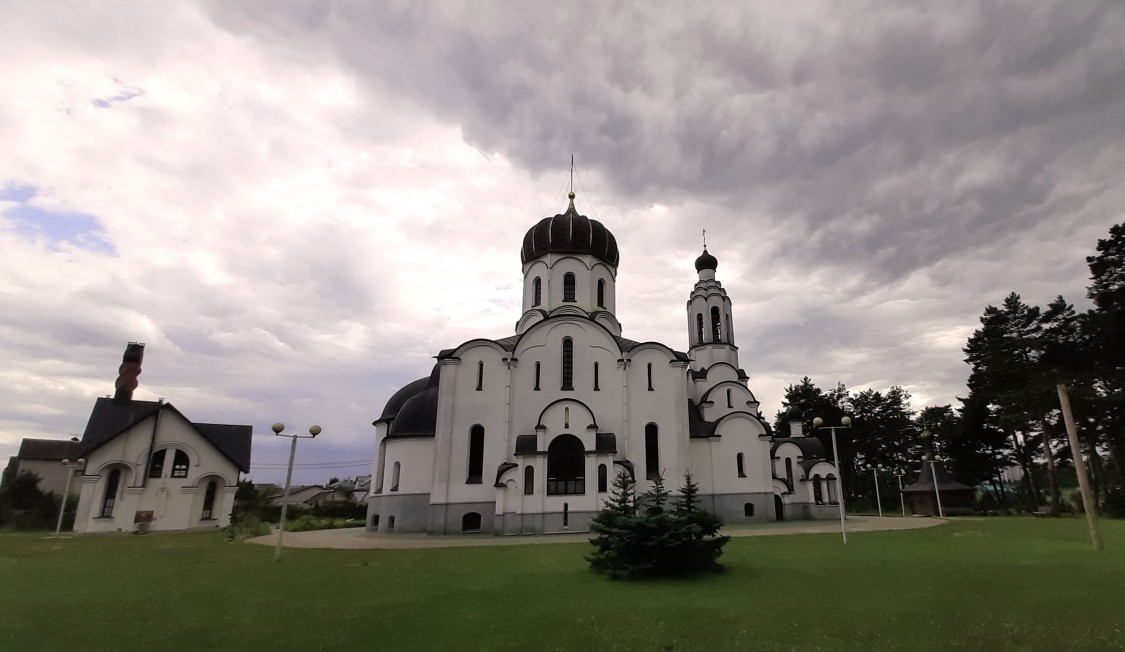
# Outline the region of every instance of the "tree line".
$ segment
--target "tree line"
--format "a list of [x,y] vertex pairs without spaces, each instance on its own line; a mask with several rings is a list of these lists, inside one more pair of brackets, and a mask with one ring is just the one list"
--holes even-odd
[[[1125,456],[1125,223],[1111,227],[1108,238],[1098,240],[1096,254],[1086,258],[1092,278],[1086,294],[1094,306],[1081,313],[1061,295],[1043,308],[1024,302],[1019,294],[1012,292],[998,306],[988,305],[962,351],[970,368],[967,397],[957,399],[959,405],[934,405],[913,409],[908,391],[898,386],[882,391],[868,389],[854,393],[841,384],[823,390],[807,377],[785,389],[785,405],[802,409],[805,431],[823,439],[827,450],[831,450],[826,432],[812,430],[812,418],[820,416],[828,423],[837,423],[845,413],[854,419],[853,427],[836,430],[841,457],[838,464],[850,502],[860,508],[874,504],[874,483],[868,465],[907,471],[905,482],[914,481],[923,455],[923,431],[930,432],[936,457],[958,482],[984,488],[982,508],[1033,510],[1048,504],[1054,513],[1073,507],[1063,494],[1063,486],[1073,486],[1074,469],[1055,385],[1067,384],[1082,451],[1086,458],[1096,500],[1108,514],[1125,516],[1125,493],[1121,488]],[[775,417],[775,432],[787,433],[785,409]],[[889,484],[882,491],[898,490],[888,472],[880,480]]]

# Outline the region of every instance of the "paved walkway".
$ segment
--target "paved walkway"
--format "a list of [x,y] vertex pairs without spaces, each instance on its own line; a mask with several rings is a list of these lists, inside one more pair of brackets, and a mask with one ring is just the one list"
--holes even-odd
[[[299,548],[360,549],[376,548],[382,549],[427,548],[565,543],[586,542],[591,536],[589,532],[540,535],[499,536],[486,534],[433,536],[425,534],[385,534],[368,532],[365,528],[340,529],[285,533],[283,546]],[[839,521],[791,521],[724,525],[722,532],[735,537],[806,534],[813,533],[839,533]],[[849,516],[847,522],[848,532],[862,532],[927,528],[944,523],[941,519],[929,517],[897,517]],[[248,539],[248,541],[265,545],[276,545],[276,531],[269,535]]]

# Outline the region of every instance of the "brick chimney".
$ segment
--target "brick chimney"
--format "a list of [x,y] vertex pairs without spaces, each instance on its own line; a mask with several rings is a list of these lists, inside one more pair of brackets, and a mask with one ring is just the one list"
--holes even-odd
[[116,391],[114,400],[118,402],[125,402],[131,400],[134,392],[138,385],[138,377],[141,372],[141,363],[143,359],[145,343],[129,342],[124,353],[122,363],[119,368],[119,375],[115,383]]

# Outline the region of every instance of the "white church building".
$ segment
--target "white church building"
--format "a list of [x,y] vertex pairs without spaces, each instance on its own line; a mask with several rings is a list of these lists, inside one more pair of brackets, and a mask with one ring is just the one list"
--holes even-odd
[[699,277],[686,298],[687,352],[660,343],[626,340],[616,315],[619,254],[616,238],[601,223],[576,213],[572,191],[567,212],[540,220],[525,234],[521,254],[523,271],[522,310],[513,335],[499,339],[474,339],[440,352],[430,375],[406,385],[392,396],[374,424],[377,444],[368,507],[368,528],[382,532],[522,534],[588,530],[590,520],[606,501],[614,474],[630,473],[641,493],[660,475],[673,493],[689,472],[699,485],[702,504],[727,522],[833,518],[838,476],[820,441],[802,434],[799,415],[790,420],[790,433],[773,433],[739,363],[731,300],[716,277],[718,261],[705,249],[694,263]]

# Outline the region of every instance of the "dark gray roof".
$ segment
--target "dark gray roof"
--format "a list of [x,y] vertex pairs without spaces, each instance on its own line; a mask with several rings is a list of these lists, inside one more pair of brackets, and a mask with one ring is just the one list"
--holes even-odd
[[702,416],[698,407],[690,398],[688,404],[689,428],[689,437],[694,438],[698,438],[711,437],[715,436],[716,423],[706,421]]
[[66,459],[75,459],[79,456],[80,442],[68,440],[38,439],[28,439],[22,440],[17,457],[22,460],[45,460],[52,461]]
[[387,437],[406,437],[433,436],[436,429],[439,378],[440,374],[440,363],[436,363],[429,377],[414,381],[405,386],[393,395],[386,405],[380,418],[376,421],[390,420]]
[[617,450],[615,433],[602,433],[600,432],[595,434],[595,451],[600,454],[616,454]]
[[516,440],[515,453],[518,455],[534,454],[537,449],[537,439],[536,435],[517,435]]
[[550,253],[568,253],[592,255],[616,267],[619,262],[619,251],[615,238],[609,230],[599,222],[578,214],[572,203],[566,212],[542,219],[525,234],[521,251],[521,262],[525,263]]
[[827,459],[824,445],[820,440],[814,437],[794,437],[790,438],[774,438],[771,448],[771,456],[782,443],[791,443],[797,446],[801,451],[803,458],[807,460],[820,460]]
[[[906,486],[901,490],[905,493],[934,492],[934,486],[930,462],[923,462],[919,474],[918,480],[914,483]],[[975,491],[972,487],[953,480],[945,470],[940,462],[937,463],[938,490],[943,491]]]
[[151,401],[123,400],[102,397],[97,400],[80,443],[79,454],[85,456],[139,422],[161,410],[172,410],[193,425],[200,434],[244,473],[249,472],[252,434],[252,427],[248,425],[208,424],[192,423],[171,404]]

